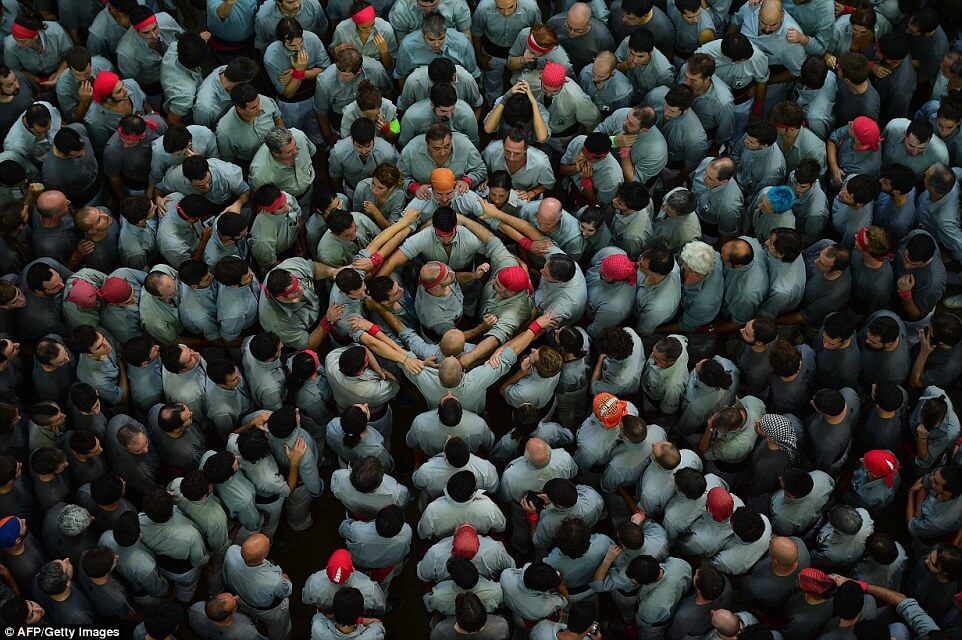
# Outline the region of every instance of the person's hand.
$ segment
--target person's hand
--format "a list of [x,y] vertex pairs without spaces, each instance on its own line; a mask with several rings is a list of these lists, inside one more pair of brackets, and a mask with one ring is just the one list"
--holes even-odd
[[486,330],[490,329],[496,325],[498,321],[498,316],[489,313],[484,315],[482,323],[482,327]]
[[838,17],[843,13],[845,9],[845,5],[839,2],[834,2],[834,8],[835,16]]
[[840,185],[844,184],[846,174],[840,167],[836,167],[831,169],[831,173],[832,179],[836,184]]
[[80,102],[85,103],[92,101],[93,91],[93,84],[90,80],[79,83],[78,88],[78,93]]
[[898,279],[897,284],[898,290],[903,292],[910,291],[914,288],[915,284],[915,279],[913,274],[905,274]]
[[366,272],[370,272],[374,267],[374,262],[369,258],[360,257],[356,257],[352,264],[352,268]]
[[500,220],[499,211],[495,205],[486,200],[482,199],[480,200],[482,211],[480,219],[484,220]]
[[535,322],[544,330],[556,328],[558,325],[560,318],[559,316],[548,311],[535,318]]
[[209,240],[213,232],[213,225],[204,228],[200,235],[201,242]]
[[365,625],[366,626],[380,622],[381,620],[377,618],[370,618],[362,617],[361,620],[361,624]]
[[494,368],[498,368],[501,364],[501,356],[506,347],[502,346],[495,351],[489,358],[487,363],[490,367]]
[[748,0],[748,5],[751,6],[756,6],[761,4],[763,0]]
[[352,332],[357,331],[366,332],[373,326],[372,322],[360,316],[350,316],[347,321],[349,327]]
[[638,138],[638,134],[630,134],[623,133],[615,135],[614,145],[620,148],[625,148],[630,147],[636,142]]
[[490,271],[491,267],[490,263],[484,263],[475,268],[473,275],[476,280],[480,280],[482,278]]
[[927,439],[929,434],[929,430],[925,426],[925,425],[920,423],[916,428],[916,432],[919,439]]
[[834,55],[826,53],[823,58],[828,68],[832,69],[836,69],[837,57]]
[[837,587],[848,581],[850,581],[850,578],[845,577],[839,574],[832,573],[827,576],[834,581]]
[[283,85],[287,85],[293,77],[293,69],[288,68],[278,76],[279,83]]
[[872,67],[872,72],[875,77],[881,79],[891,75],[892,70],[885,66],[877,63]]
[[350,42],[347,42],[334,46],[331,52],[333,58],[338,53],[346,49],[356,49],[355,45]]
[[28,186],[27,192],[27,196],[31,198],[36,198],[40,195],[45,192],[45,187],[42,183],[38,182],[31,182]]
[[786,38],[787,41],[792,44],[798,44],[803,46],[807,44],[809,40],[809,37],[799,30],[792,27],[789,27],[787,31]]
[[382,132],[385,128],[389,127],[389,122],[385,120],[379,112],[376,118],[375,124],[377,132]]
[[408,357],[403,361],[403,365],[407,371],[413,375],[417,375],[425,368],[424,364],[421,360],[412,357]]
[[156,214],[159,220],[165,217],[167,213],[167,206],[170,200],[170,196],[163,196],[158,193],[155,197],[154,202],[157,208]]
[[334,324],[340,320],[344,311],[344,305],[341,303],[333,303],[328,308],[325,314],[325,318],[329,323]]
[[95,249],[95,245],[92,241],[84,239],[80,241],[77,247],[77,251],[81,256],[86,257],[90,255]]
[[204,30],[206,31],[203,31],[198,34],[201,39],[205,42],[209,42],[210,38],[211,40],[212,35],[210,31]]
[[421,361],[426,368],[431,368],[435,369],[439,367],[436,356],[431,356]]
[[533,360],[532,355],[529,355],[522,359],[520,366],[521,373],[528,374],[533,366]]
[[624,548],[618,545],[613,545],[615,544],[609,546],[609,547],[605,554],[603,562],[606,563],[611,563],[620,556],[624,552]]
[[415,193],[416,198],[425,200],[430,199],[432,195],[432,191],[430,186],[425,184],[421,184],[418,188]]
[[388,44],[386,40],[383,36],[379,31],[375,31],[373,35],[373,39],[374,43],[380,54],[386,54],[388,51]]
[[481,51],[477,57],[476,61],[479,69],[486,71],[491,70],[491,61],[492,57],[483,51]]
[[537,195],[534,190],[523,190],[516,192],[519,200],[526,201],[530,201],[536,199]]
[[308,60],[308,55],[305,49],[301,49],[292,57],[291,62],[292,68],[298,70],[304,70],[307,68]]
[[918,329],[920,355],[924,355],[926,356],[932,353],[935,349],[935,348],[925,329]]
[[541,238],[541,239],[533,241],[530,252],[540,256],[544,255],[554,243],[550,238]]
[[385,380],[391,382],[391,381],[396,382],[397,382],[397,378],[391,373],[390,372],[385,370],[382,377]]
[[296,440],[293,448],[285,444],[285,453],[291,466],[295,466],[299,464],[305,455],[307,448],[306,443],[302,437],[298,437]]
[[637,526],[641,526],[647,519],[647,515],[644,511],[639,511],[631,516],[630,521]]
[[767,198],[765,198],[760,200],[759,204],[759,208],[763,213],[768,214],[773,214],[773,209],[770,204]]
[[520,505],[523,511],[528,514],[537,514],[538,512],[536,508],[528,501],[526,495],[520,499]]
[[242,206],[239,201],[235,201],[230,205],[223,210],[223,214],[229,212],[240,214],[242,210]]
[[456,195],[462,195],[470,190],[470,185],[464,178],[457,180],[455,190]]
[[536,100],[528,82],[525,80],[520,80],[517,84],[521,89],[524,94],[528,97],[530,102],[535,103]]
[[249,423],[252,428],[257,428],[267,433],[267,423],[271,415],[271,411],[265,411],[259,413],[252,418]]
[[522,64],[532,64],[536,62],[538,58],[531,50],[526,48],[522,56]]

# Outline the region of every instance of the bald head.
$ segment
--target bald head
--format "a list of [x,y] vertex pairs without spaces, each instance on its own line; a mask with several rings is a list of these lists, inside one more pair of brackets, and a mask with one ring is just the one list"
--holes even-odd
[[773,538],[770,544],[770,554],[774,562],[784,567],[793,567],[798,560],[798,549],[796,543],[788,537],[779,536]]
[[562,203],[556,198],[550,197],[544,199],[538,208],[536,215],[536,225],[542,233],[550,233],[556,229],[560,224],[562,209]]
[[442,336],[439,345],[441,352],[446,356],[450,356],[457,357],[463,353],[466,341],[464,334],[460,329],[452,328],[445,332]]
[[616,66],[617,60],[614,54],[609,51],[603,51],[596,55],[593,64],[593,70],[596,77],[608,77],[612,72]]
[[588,4],[581,2],[577,2],[571,6],[567,14],[567,18],[568,26],[576,28],[586,26],[591,20],[591,9]]
[[431,261],[424,264],[421,268],[419,274],[420,282],[426,285],[436,286],[444,284],[443,279],[440,279],[441,273],[447,270],[442,263],[435,261]]
[[42,193],[37,200],[36,206],[41,216],[46,218],[57,217],[67,214],[68,201],[65,195],[61,191],[53,190],[49,190]]
[[266,535],[256,533],[248,537],[243,543],[241,547],[241,555],[247,565],[254,566],[258,565],[266,559],[270,549],[270,542]]
[[441,363],[439,369],[439,379],[442,385],[446,388],[451,388],[460,383],[463,377],[463,367],[458,359],[452,356],[447,356]]
[[781,25],[783,18],[783,9],[781,0],[763,0],[759,13],[759,31],[764,34],[774,33]]
[[550,446],[543,440],[539,438],[531,438],[527,443],[525,449],[525,457],[529,464],[536,468],[542,468],[547,465],[550,460]]
[[721,635],[728,636],[734,636],[739,633],[740,628],[740,624],[739,620],[735,614],[729,610],[725,609],[716,609],[711,612],[711,621],[713,626]]
[[208,618],[215,622],[224,622],[233,614],[237,606],[236,597],[227,593],[221,593],[210,598],[205,605],[205,612]]
[[751,263],[754,257],[754,252],[752,246],[746,241],[739,239],[734,239],[725,243],[721,250],[721,257],[728,266],[733,267],[738,267],[747,265]]

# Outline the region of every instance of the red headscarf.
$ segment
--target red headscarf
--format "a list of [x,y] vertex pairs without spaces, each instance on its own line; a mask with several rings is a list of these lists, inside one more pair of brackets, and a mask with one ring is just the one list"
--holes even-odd
[[886,450],[876,449],[866,453],[863,458],[863,464],[868,472],[874,476],[884,478],[887,487],[892,488],[900,470],[900,465],[896,457],[890,452]]
[[627,255],[618,253],[610,255],[604,258],[601,263],[600,270],[602,275],[611,280],[618,281],[627,281],[632,285],[637,284],[637,269],[635,264]]
[[855,137],[859,144],[872,151],[878,151],[882,140],[878,124],[873,120],[865,116],[858,116],[852,122],[852,127]]
[[505,288],[514,293],[520,292],[526,290],[530,295],[534,295],[534,290],[527,272],[526,268],[519,266],[513,266],[501,269],[497,275],[498,282]]

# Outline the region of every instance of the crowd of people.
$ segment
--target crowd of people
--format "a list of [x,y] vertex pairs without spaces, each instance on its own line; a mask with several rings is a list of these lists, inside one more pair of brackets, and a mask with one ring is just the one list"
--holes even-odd
[[[7,627],[97,625],[138,640],[250,640],[419,638],[435,640],[912,640],[962,640],[962,435],[953,400],[962,365],[962,240],[962,13],[952,0],[612,0],[263,0],[3,0],[0,27],[0,482],[0,622]],[[292,581],[284,569],[321,558],[305,581]],[[400,594],[415,572],[424,592]],[[293,535],[308,547],[277,551]]]

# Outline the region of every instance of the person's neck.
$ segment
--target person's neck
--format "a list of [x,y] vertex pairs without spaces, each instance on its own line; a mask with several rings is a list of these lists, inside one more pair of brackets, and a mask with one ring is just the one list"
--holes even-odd
[[68,585],[68,588],[59,594],[51,595],[50,598],[56,602],[62,602],[66,600],[70,595],[70,589]]
[[842,271],[832,271],[828,273],[822,273],[822,275],[825,280],[832,281],[836,280],[842,276],[844,272]]
[[791,148],[794,144],[798,137],[800,133],[800,129],[789,129],[786,133],[780,136],[782,142],[782,146],[786,149]]
[[49,217],[39,216],[39,223],[42,228],[49,229],[55,229],[61,227],[61,218],[57,217]]
[[16,96],[14,95],[0,94],[0,103],[5,104],[7,104],[12,102]]
[[769,347],[769,344],[759,344],[753,343],[750,347],[753,352],[758,353],[763,353],[767,351]]
[[835,416],[831,416],[825,415],[825,421],[829,424],[833,425],[837,425],[843,422],[847,416],[845,413]]
[[14,486],[15,480],[11,480],[11,481],[4,485],[0,486],[0,494],[4,494],[8,493],[13,490]]
[[232,626],[233,614],[224,620],[220,621],[211,621],[215,626],[220,627],[227,627]]
[[704,598],[700,592],[696,590],[696,596],[695,601],[697,605],[704,605],[708,604],[712,602],[712,600]]
[[5,548],[5,552],[9,555],[15,556],[19,556],[23,554],[25,550],[25,546],[22,540],[21,541],[10,547]]
[[99,578],[89,578],[92,583],[98,585],[104,585],[108,582],[109,578],[109,574]]
[[896,416],[897,411],[890,411],[884,410],[880,407],[876,406],[876,412],[880,418],[886,419],[890,419]]
[[861,95],[868,91],[870,84],[868,80],[864,82],[859,84],[851,83],[849,90],[853,95]]
[[107,512],[112,512],[117,510],[119,506],[119,501],[105,505],[99,505],[101,510]]
[[900,344],[900,338],[898,338],[890,345],[892,346],[885,345],[882,351],[891,352],[897,349]]
[[863,261],[866,266],[871,269],[877,269],[881,268],[884,264],[884,260],[879,259],[866,252],[863,252]]
[[903,206],[907,199],[907,194],[896,193],[892,193],[891,198],[892,202],[897,206]]
[[658,284],[665,280],[667,276],[659,274],[652,273],[645,277],[644,284],[651,286],[657,285]]
[[557,632],[556,636],[558,640],[584,640],[585,635],[580,633],[576,633],[566,629]]
[[342,625],[335,623],[335,627],[342,633],[347,634],[354,632],[358,625]]
[[854,618],[848,619],[840,618],[839,623],[839,627],[844,629],[852,627],[858,623],[859,619],[858,616]]

